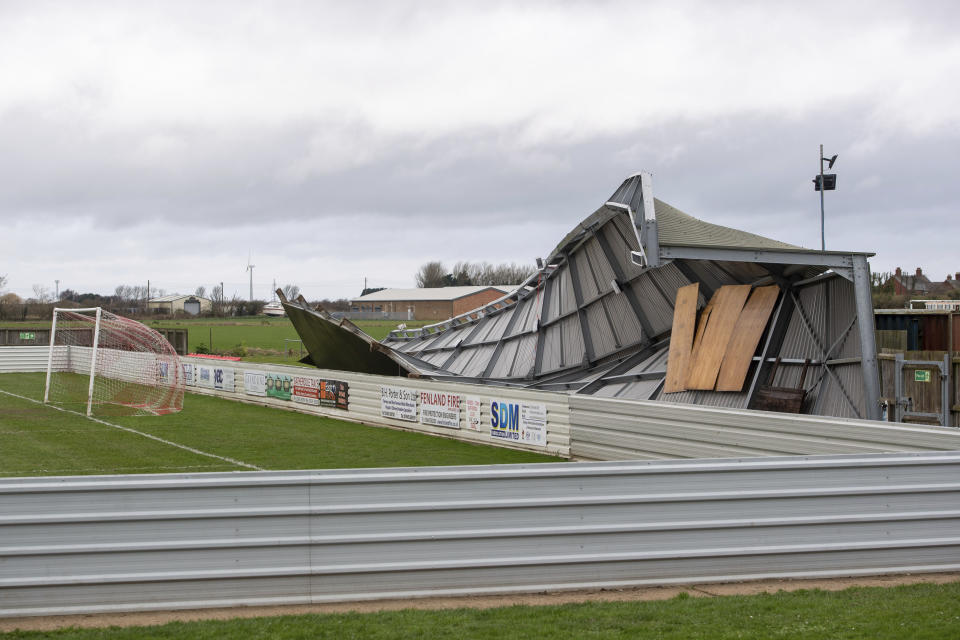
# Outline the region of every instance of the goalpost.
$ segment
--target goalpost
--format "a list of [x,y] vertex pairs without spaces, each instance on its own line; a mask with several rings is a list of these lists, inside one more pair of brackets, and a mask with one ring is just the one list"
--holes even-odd
[[184,391],[184,376],[178,355],[166,339],[158,332],[136,321],[116,315],[97,307],[80,309],[54,308],[43,402],[63,406],[88,415],[159,415],[181,411]]

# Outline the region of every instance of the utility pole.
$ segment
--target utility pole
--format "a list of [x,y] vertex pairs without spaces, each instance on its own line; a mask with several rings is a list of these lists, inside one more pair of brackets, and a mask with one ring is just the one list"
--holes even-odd
[[819,148],[820,166],[820,186],[821,184],[820,195],[821,221],[821,250],[825,252],[825,225],[824,202],[824,170],[823,166],[824,162],[823,153],[823,146],[821,143]]
[[55,301],[59,301],[60,297],[59,296],[59,284],[60,280],[59,279],[55,279]]
[[824,162],[828,163],[827,169],[832,169],[837,158],[836,154],[829,158],[823,157],[823,145],[821,144],[819,148],[820,171],[813,181],[815,185],[815,190],[820,192],[821,224],[821,250],[825,252],[825,226],[824,203],[824,191],[829,190],[835,190],[836,186],[836,174],[824,174]]

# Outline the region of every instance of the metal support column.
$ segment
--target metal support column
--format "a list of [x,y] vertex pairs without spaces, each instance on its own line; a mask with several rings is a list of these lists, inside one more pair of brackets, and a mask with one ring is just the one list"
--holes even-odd
[[880,398],[879,371],[875,338],[875,325],[872,301],[869,265],[865,255],[852,254],[855,298],[861,349],[865,412],[866,418],[879,421],[881,417]]

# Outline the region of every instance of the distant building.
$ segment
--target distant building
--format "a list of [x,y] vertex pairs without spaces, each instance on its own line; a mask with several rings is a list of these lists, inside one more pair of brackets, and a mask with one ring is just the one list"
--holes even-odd
[[944,282],[939,284],[940,288],[942,289],[942,293],[948,294],[954,291],[960,291],[960,272],[956,272],[953,277],[948,273]]
[[930,295],[935,293],[936,285],[929,280],[922,272],[921,268],[917,267],[915,275],[905,275],[902,271],[900,267],[897,267],[894,275],[884,284],[892,284],[895,295]]
[[923,308],[930,310],[939,310],[960,311],[960,300],[910,300],[910,308],[914,309],[914,303],[923,303]]
[[191,315],[199,315],[200,313],[209,312],[212,308],[212,302],[210,299],[192,295],[171,294],[169,295],[153,298],[148,301],[148,309],[150,313],[172,315],[183,313]]
[[510,292],[515,287],[499,286],[452,286],[454,287],[399,289],[384,289],[351,300],[351,311],[362,312],[382,312],[407,313],[410,319],[441,321],[465,313],[495,300]]

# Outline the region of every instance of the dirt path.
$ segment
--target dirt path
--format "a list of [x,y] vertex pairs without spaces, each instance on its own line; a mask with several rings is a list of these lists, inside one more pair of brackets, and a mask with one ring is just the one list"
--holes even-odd
[[404,609],[420,609],[491,608],[515,605],[552,605],[598,601],[619,602],[665,600],[684,592],[694,597],[712,597],[734,595],[751,595],[769,592],[815,589],[834,591],[856,586],[867,587],[889,587],[908,584],[925,583],[941,584],[960,581],[960,573],[940,573],[804,580],[769,580],[733,583],[718,583],[608,590],[574,591],[503,595],[401,599],[329,604],[253,607],[58,616],[12,618],[0,619],[0,632],[19,630],[50,630],[66,627],[93,627],[158,625],[175,621],[216,620],[298,614],[355,612],[366,613]]

